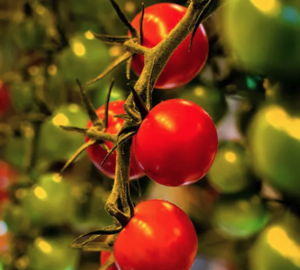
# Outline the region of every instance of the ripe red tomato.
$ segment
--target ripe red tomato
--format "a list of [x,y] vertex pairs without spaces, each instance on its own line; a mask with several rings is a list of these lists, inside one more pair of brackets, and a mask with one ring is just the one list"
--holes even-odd
[[[96,144],[86,149],[91,159],[99,170],[108,177],[113,178],[115,177],[116,157],[116,151],[112,153],[103,166],[101,168],[100,166],[104,158],[106,157],[107,153],[102,147]],[[117,134],[121,130],[124,120],[114,117],[114,115],[121,114],[125,113],[123,106],[125,102],[123,101],[110,102],[109,107],[108,126],[105,131],[110,134]],[[131,180],[136,179],[144,175],[135,158],[133,153],[134,149],[133,145],[131,156],[130,177]],[[101,106],[96,112],[100,119],[104,119],[105,106]],[[114,145],[110,142],[105,142],[106,145],[111,149]],[[92,125],[91,121],[89,121],[86,127],[91,127]],[[85,138],[87,142],[90,138]]]
[[[111,254],[111,253],[106,251],[102,251],[100,255],[100,262],[102,266],[106,261],[107,261]],[[111,266],[106,270],[118,270],[118,269],[115,264]]]
[[17,181],[17,173],[10,165],[5,162],[1,160],[0,161],[0,202],[9,199],[9,186]]
[[192,223],[185,213],[178,207],[168,202],[161,200],[150,200],[142,203],[135,207],[135,214],[123,230],[118,236],[114,245],[114,254],[117,266],[123,270],[187,270],[191,268],[196,256],[198,244],[196,232]]
[[11,106],[11,104],[9,92],[9,88],[0,80],[0,116],[3,112],[4,114]]
[[159,104],[152,109],[142,123],[136,136],[135,141],[135,153],[137,161],[148,177],[160,184],[168,186],[179,186],[194,183],[203,177],[211,167],[217,151],[218,141],[217,133],[212,119],[201,107],[189,101],[181,99],[171,99]]
[[[155,86],[156,88],[167,89],[179,87],[191,81],[199,72],[203,67],[208,56],[208,42],[204,27],[200,25],[194,37],[193,44],[191,51],[189,52],[190,35],[179,45],[170,58],[162,72]],[[166,3],[159,3],[146,8],[143,23],[143,32],[144,36],[142,45],[150,48],[154,47],[163,40],[184,16],[187,10],[185,7],[176,4]],[[140,75],[144,66],[144,56],[140,55],[135,55],[131,65],[134,71],[138,75]],[[141,16],[141,12],[132,20],[132,24],[139,32],[139,21]]]

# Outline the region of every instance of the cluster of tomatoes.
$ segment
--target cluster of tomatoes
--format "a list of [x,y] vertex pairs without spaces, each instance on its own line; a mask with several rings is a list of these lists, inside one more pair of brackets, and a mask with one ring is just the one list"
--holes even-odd
[[[130,181],[145,175],[159,184],[174,187],[192,184],[201,179],[209,170],[214,160],[217,151],[218,141],[217,132],[213,120],[204,109],[196,104],[184,99],[171,99],[160,103],[150,110],[142,122],[133,140],[131,151]],[[184,212],[176,206],[166,201],[160,200],[149,200],[136,206],[134,215],[124,229],[117,237],[114,246],[114,257],[117,264],[108,269],[129,269],[140,270],[155,269],[160,270],[172,269],[185,270],[190,269],[195,259],[197,251],[197,236],[193,224]],[[206,61],[208,53],[208,43],[204,28],[201,24],[196,33],[192,49],[189,52],[189,43],[191,36],[185,39],[175,51],[164,68],[156,84],[156,88],[167,89],[181,86],[192,80],[202,68]],[[167,36],[170,31],[174,28],[186,13],[186,8],[174,4],[162,3],[146,8],[143,23],[143,46],[150,48],[154,47]],[[107,153],[100,145],[93,145],[87,149],[89,156],[99,170],[110,178],[114,178],[116,165],[116,152],[110,155],[105,163],[101,165]],[[123,106],[126,101],[115,101],[108,104],[108,123],[105,132],[112,134],[116,134],[121,130],[124,120],[113,116],[125,113]],[[135,55],[132,62],[132,67],[137,75],[141,74],[144,64],[144,56]],[[100,119],[104,119],[105,111],[105,105],[95,111]],[[138,30],[141,13],[135,17],[132,23]],[[102,265],[108,258],[110,253],[104,252],[100,256]],[[107,148],[112,148],[113,144],[106,141]],[[92,125],[91,120],[87,125],[89,129]]]

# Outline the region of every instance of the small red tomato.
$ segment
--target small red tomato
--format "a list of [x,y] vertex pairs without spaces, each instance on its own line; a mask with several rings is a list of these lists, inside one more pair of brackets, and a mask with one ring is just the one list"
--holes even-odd
[[168,202],[161,200],[149,200],[140,204],[135,207],[135,214],[126,226],[117,237],[114,247],[114,254],[117,266],[123,270],[189,270],[192,266],[196,256],[198,244],[196,231],[192,223],[186,214],[178,207]]
[[[189,45],[191,34],[179,45],[170,58],[163,70],[155,86],[156,88],[167,89],[179,87],[191,81],[199,72],[203,67],[208,56],[208,42],[204,27],[200,25],[194,37],[191,51],[189,53]],[[143,23],[143,46],[150,48],[154,47],[164,39],[179,22],[183,17],[187,10],[185,7],[175,4],[169,3],[159,3],[146,8],[145,11]],[[138,75],[140,75],[144,66],[144,56],[140,55],[135,55],[131,65],[134,71]],[[139,21],[141,16],[141,12],[132,20],[132,24],[139,32]]]
[[217,132],[212,119],[201,107],[189,101],[181,99],[171,99],[159,104],[152,109],[143,121],[139,129],[135,139],[135,152],[136,158],[140,166],[148,177],[160,184],[168,186],[179,186],[194,183],[203,177],[211,167],[217,151],[218,141]]
[[[86,149],[91,159],[99,170],[108,177],[113,178],[115,177],[116,157],[116,151],[112,153],[103,166],[99,167],[106,156],[107,153],[102,147],[96,144]],[[125,112],[123,108],[125,101],[116,101],[109,104],[108,125],[106,132],[110,134],[117,134],[121,130],[124,120],[113,116],[119,114],[124,114]],[[134,149],[133,145],[131,155],[130,178],[131,180],[136,179],[144,175],[135,158],[133,153]],[[101,106],[96,112],[100,119],[104,119],[105,110],[105,106]],[[104,142],[110,150],[114,145],[110,142]],[[92,122],[90,120],[87,125],[88,128],[92,126]],[[87,142],[90,138],[85,138]]]
[[8,189],[11,184],[16,182],[17,180],[17,172],[7,163],[1,160],[0,161],[0,201],[8,199],[9,195]]
[[[102,266],[106,261],[107,261],[111,254],[111,253],[106,251],[102,251],[100,255],[100,262]],[[118,269],[115,264],[113,265],[106,270],[118,270]]]
[[4,114],[11,106],[11,104],[9,92],[9,88],[0,80],[0,116],[3,112]]

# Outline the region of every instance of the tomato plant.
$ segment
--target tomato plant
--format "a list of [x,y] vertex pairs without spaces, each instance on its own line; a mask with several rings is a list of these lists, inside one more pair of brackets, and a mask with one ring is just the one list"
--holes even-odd
[[[203,67],[206,61],[208,54],[208,42],[204,28],[201,24],[195,35],[191,51],[189,52],[190,35],[182,42],[174,52],[167,63],[157,81],[155,87],[162,89],[167,89],[179,87],[187,83],[193,79]],[[155,47],[158,43],[162,41],[184,16],[187,10],[185,7],[176,4],[166,3],[159,3],[146,8],[143,23],[143,31],[144,35],[142,45],[149,48]],[[138,75],[140,75],[144,66],[144,56],[140,55],[135,55],[131,65],[134,71]],[[140,12],[131,23],[139,31],[139,21],[141,16]]]
[[249,259],[253,268],[257,270],[279,270],[283,269],[296,270],[300,270],[299,259],[299,250],[300,246],[299,227],[300,223],[299,219],[300,218],[289,212],[275,221],[262,232],[250,250]]
[[39,144],[39,158],[47,160],[53,162],[61,161],[65,161],[69,159],[73,154],[83,143],[84,139],[80,136],[66,132],[59,127],[61,125],[75,125],[84,126],[88,121],[88,117],[85,112],[82,108],[75,104],[70,104],[68,105],[63,105],[59,107],[54,111],[53,116],[47,118],[42,124],[40,137]]
[[207,113],[199,106],[189,101],[181,99],[173,99],[160,103],[151,110],[142,123],[136,136],[135,145],[135,152],[138,163],[144,171],[147,176],[158,183],[168,186],[179,186],[194,183],[203,177],[211,167],[217,151],[218,139],[216,130],[213,121]]
[[22,203],[24,207],[24,210],[32,223],[40,225],[59,225],[64,224],[69,222],[74,211],[75,204],[75,200],[70,196],[71,188],[70,184],[60,177],[54,174],[50,173],[43,175],[39,178],[37,183],[28,190],[27,191],[24,198],[22,198]]
[[126,226],[124,230],[118,235],[114,247],[114,256],[118,267],[123,270],[127,270],[131,269],[138,270],[185,270],[190,269],[195,259],[198,245],[196,232],[192,223],[185,213],[176,206],[168,202],[161,200],[150,200],[139,204],[135,208],[135,214]]
[[224,93],[220,90],[211,87],[200,85],[196,85],[188,88],[178,92],[178,97],[187,100],[191,101],[202,107],[212,118],[216,124],[222,117],[226,114],[227,110],[227,104]]
[[10,95],[8,86],[6,86],[0,79],[0,115],[4,113],[8,110],[9,110],[11,106]]
[[70,39],[70,47],[64,49],[60,55],[59,54],[58,65],[59,71],[61,71],[65,81],[71,83],[75,83],[76,78],[83,82],[86,82],[93,79],[101,73],[106,67],[110,62],[110,58],[108,49],[106,45],[101,43],[92,36],[87,37],[83,35],[76,35]]
[[251,169],[250,158],[245,148],[242,144],[235,142],[223,142],[219,147],[218,152],[214,161],[213,165],[208,173],[208,177],[211,184],[214,187],[219,191],[223,193],[233,193],[238,192],[246,188],[251,182]]
[[[106,251],[102,251],[100,255],[100,262],[102,266],[106,261],[107,261],[111,254],[111,253]],[[118,270],[118,269],[115,264],[113,265],[106,270]]]
[[50,237],[48,236],[36,238],[28,247],[27,255],[30,261],[30,269],[35,270],[41,270],[45,269],[50,270],[56,270],[75,269],[78,263],[80,258],[78,250],[72,249],[68,246],[72,239],[72,235],[66,235],[62,236],[58,235],[60,236]]
[[298,161],[300,156],[300,132],[297,124],[300,120],[299,112],[290,113],[284,106],[276,104],[271,104],[259,110],[254,119],[249,129],[249,142],[253,163],[259,175],[268,181],[272,186],[276,188],[284,194],[296,198],[300,195],[299,188],[298,190],[300,173]]
[[246,0],[236,0],[229,3],[224,10],[224,21],[222,22],[226,35],[226,41],[240,67],[257,72],[275,75],[287,78],[298,78],[298,72],[300,59],[299,40],[300,33],[299,18],[300,6],[299,1],[295,0],[287,1],[282,0],[272,1]]
[[26,16],[24,20],[19,22],[13,26],[12,33],[14,40],[18,47],[22,50],[32,50],[40,48],[44,43],[46,41],[47,35],[47,28],[45,24],[33,18],[27,17]]
[[213,225],[224,235],[228,237],[239,238],[247,238],[255,234],[263,228],[267,223],[269,219],[269,211],[265,203],[261,200],[259,196],[234,194],[236,195],[224,195],[219,198],[215,205],[212,220]]
[[[116,160],[116,151],[111,154],[103,166],[100,166],[104,158],[106,157],[107,153],[102,147],[96,144],[88,148],[87,151],[91,159],[100,171],[104,174],[109,177],[114,178],[115,174]],[[108,120],[108,125],[105,131],[110,134],[116,134],[121,130],[124,119],[114,117],[114,115],[120,114],[124,114],[125,112],[123,108],[125,101],[117,101],[109,103],[109,107]],[[133,145],[131,157],[130,179],[136,179],[143,176],[143,172],[136,161],[134,154],[133,154],[135,150]],[[101,106],[96,112],[100,119],[104,119],[105,110],[105,106]],[[111,142],[106,141],[105,144],[111,149],[113,145]],[[93,122],[89,121],[87,127],[91,127]],[[86,141],[90,140],[86,137]]]

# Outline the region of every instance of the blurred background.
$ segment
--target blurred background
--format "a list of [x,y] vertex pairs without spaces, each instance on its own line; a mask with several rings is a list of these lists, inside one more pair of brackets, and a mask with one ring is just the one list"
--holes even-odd
[[[193,270],[300,270],[299,198],[300,194],[300,125],[298,88],[300,57],[300,8],[298,0],[232,0],[230,4],[214,13],[204,24],[209,41],[209,55],[206,65],[195,79],[180,89],[164,90],[154,90],[154,104],[173,98],[182,98],[193,101],[204,108],[212,117],[217,127],[219,136],[219,150],[211,170],[202,180],[190,186],[175,188],[160,186],[146,177],[130,182],[133,201],[137,203],[146,199],[159,198],[172,202],[184,210],[193,221],[199,237],[199,251]],[[76,78],[84,83],[96,77],[115,59],[123,53],[122,47],[105,45],[95,38],[90,31],[106,34],[125,35],[128,31],[119,20],[108,0],[0,0],[0,270],[90,270],[99,268],[99,253],[82,252],[68,247],[72,240],[79,235],[110,224],[112,220],[103,209],[114,181],[99,171],[84,151],[75,163],[68,168],[60,179],[57,175],[68,159],[84,142],[84,137],[61,130],[58,125],[86,127],[89,118],[81,103]],[[125,72],[126,65],[122,65],[109,75],[86,89],[96,109],[104,104],[111,77],[116,79],[110,100],[125,100],[128,94]],[[123,0],[117,2],[130,20],[141,10],[141,0]],[[144,0],[146,7],[160,1]],[[174,0],[171,2],[186,5],[184,0]]]

